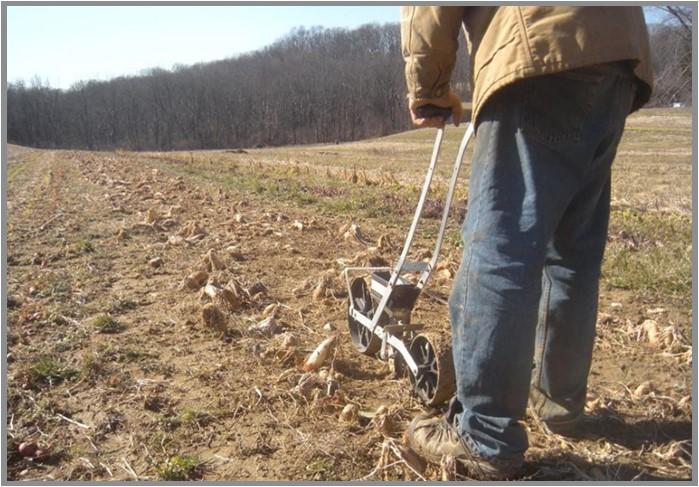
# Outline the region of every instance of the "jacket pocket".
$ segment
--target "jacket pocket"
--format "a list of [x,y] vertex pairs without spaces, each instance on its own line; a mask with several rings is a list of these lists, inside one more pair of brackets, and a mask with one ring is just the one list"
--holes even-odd
[[555,146],[580,143],[584,124],[600,91],[604,75],[585,70],[573,70],[549,75],[544,75],[525,79],[525,93],[521,124],[523,133],[548,145]]

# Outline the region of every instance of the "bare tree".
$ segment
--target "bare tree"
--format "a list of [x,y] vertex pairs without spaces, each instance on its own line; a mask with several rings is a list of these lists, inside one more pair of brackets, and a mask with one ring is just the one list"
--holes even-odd
[[[119,148],[162,150],[234,147],[344,141],[389,134],[409,128],[405,95],[399,26],[395,24],[378,25],[372,24],[353,30],[316,27],[295,29],[271,45],[259,51],[211,63],[147,70],[136,76],[121,77],[108,81],[82,81],[67,90],[55,90],[37,81],[28,86],[17,82],[8,87],[8,139],[15,143],[44,147],[85,148]],[[455,74],[459,90],[465,86],[467,59],[461,53]]]
[[673,21],[680,25],[683,38],[691,41],[692,33],[692,7],[672,5],[674,6],[667,6],[655,7],[666,14],[666,21],[668,20]]
[[651,42],[653,65],[655,76],[655,89],[653,99],[653,103],[657,105],[665,105],[676,102],[692,103],[691,87],[692,83],[692,7],[672,5],[654,8],[663,15],[661,24],[650,26]]

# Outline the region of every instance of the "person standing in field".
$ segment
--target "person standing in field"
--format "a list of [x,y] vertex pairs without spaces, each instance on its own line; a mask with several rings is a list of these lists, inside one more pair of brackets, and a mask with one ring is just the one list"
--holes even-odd
[[540,7],[500,7],[422,6],[401,8],[401,35],[411,118],[417,127],[440,127],[445,121],[439,118],[420,118],[418,107],[428,105],[451,108],[455,125],[461,117],[461,101],[450,89],[450,76],[455,62],[460,28],[465,27],[470,54],[473,94],[472,117],[476,132],[469,191],[469,206],[462,230],[464,254],[452,288],[449,304],[457,392],[444,416],[420,415],[413,420],[406,435],[412,449],[427,459],[438,463],[443,456],[452,456],[470,477],[480,479],[506,479],[518,474],[529,442],[522,422],[529,399],[532,409],[553,433],[574,434],[582,420],[595,333],[600,271],[606,240],[609,215],[611,167],[627,116],[648,101],[652,88],[648,35],[641,7],[570,7],[553,5]]

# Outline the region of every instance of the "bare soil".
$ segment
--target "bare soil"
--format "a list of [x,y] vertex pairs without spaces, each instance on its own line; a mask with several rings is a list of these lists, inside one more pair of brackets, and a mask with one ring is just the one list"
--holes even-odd
[[[356,353],[346,329],[346,294],[340,272],[349,259],[362,264],[380,256],[390,262],[397,256],[414,200],[411,166],[363,170],[360,158],[342,167],[349,145],[251,150],[243,155],[222,151],[173,154],[36,150],[10,146],[8,153],[8,422],[8,479],[16,480],[294,479],[333,480],[442,478],[447,474],[439,465],[415,472],[396,451],[409,420],[422,410],[406,379],[393,380],[388,365]],[[687,291],[649,292],[603,282],[585,436],[574,441],[552,434],[532,417],[525,418],[531,445],[522,479],[549,480],[666,480],[691,478],[691,300]],[[213,299],[200,290],[181,286],[186,276],[207,267],[205,257],[213,249],[220,268],[207,271],[210,284],[237,290],[239,301],[229,308],[214,299],[223,313],[223,326],[206,326],[201,309]],[[448,334],[446,305],[450,278],[431,282],[428,295],[421,298],[412,320]],[[335,333],[339,344],[320,372],[305,373],[301,366],[318,343]],[[368,213],[353,201],[360,186],[363,195],[387,201],[385,213]],[[249,328],[269,316],[276,303],[275,317],[283,332],[268,336]],[[461,250],[456,236],[447,242],[443,257],[455,270]],[[342,237],[341,226],[358,222],[368,244]],[[34,442],[46,452],[37,458],[22,457],[18,449],[22,442]],[[361,147],[369,160],[373,149],[380,158],[391,153],[388,140]],[[667,201],[672,212],[687,215],[684,189]],[[360,416],[348,422],[339,418],[347,404],[356,404]],[[610,245],[630,245],[626,234],[612,231]],[[414,257],[429,248],[430,231],[418,240]],[[381,235],[388,235],[394,246],[374,249]],[[416,139],[413,144],[425,153],[430,144]],[[653,122],[660,114],[642,118],[642,127]],[[636,199],[624,206],[640,207]]]

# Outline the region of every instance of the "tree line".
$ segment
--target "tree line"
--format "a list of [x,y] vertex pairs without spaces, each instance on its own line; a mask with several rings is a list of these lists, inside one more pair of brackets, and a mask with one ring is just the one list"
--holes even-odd
[[[409,124],[398,24],[364,26],[354,30],[317,28],[297,29],[265,49],[221,61],[187,66],[177,66],[171,70],[153,69],[144,74],[101,81],[79,82],[67,90],[53,89],[36,81],[29,85],[13,84],[8,87],[8,140],[13,143],[42,147],[102,149],[121,148],[142,150],[210,149],[343,141],[388,134],[407,129]],[[466,80],[467,66],[465,55],[460,55],[456,76]]]
[[[106,81],[87,81],[77,83],[67,90],[54,89],[37,81],[9,84],[7,92],[8,142],[35,147],[100,149],[167,150],[237,148],[355,140],[403,131],[410,127],[398,24],[372,25],[353,29],[299,28],[262,50],[219,61],[175,67],[171,70],[153,69],[137,76],[126,76]],[[679,21],[668,22],[650,29],[657,88],[652,103],[691,102],[691,13],[688,50],[686,29]],[[464,100],[469,98],[467,53],[463,47],[459,52],[452,85]]]
[[655,82],[654,93],[652,102],[656,105],[663,106],[675,103],[692,105],[692,7],[676,6],[655,7],[664,17],[662,22],[649,26],[649,31],[651,42],[651,51]]

